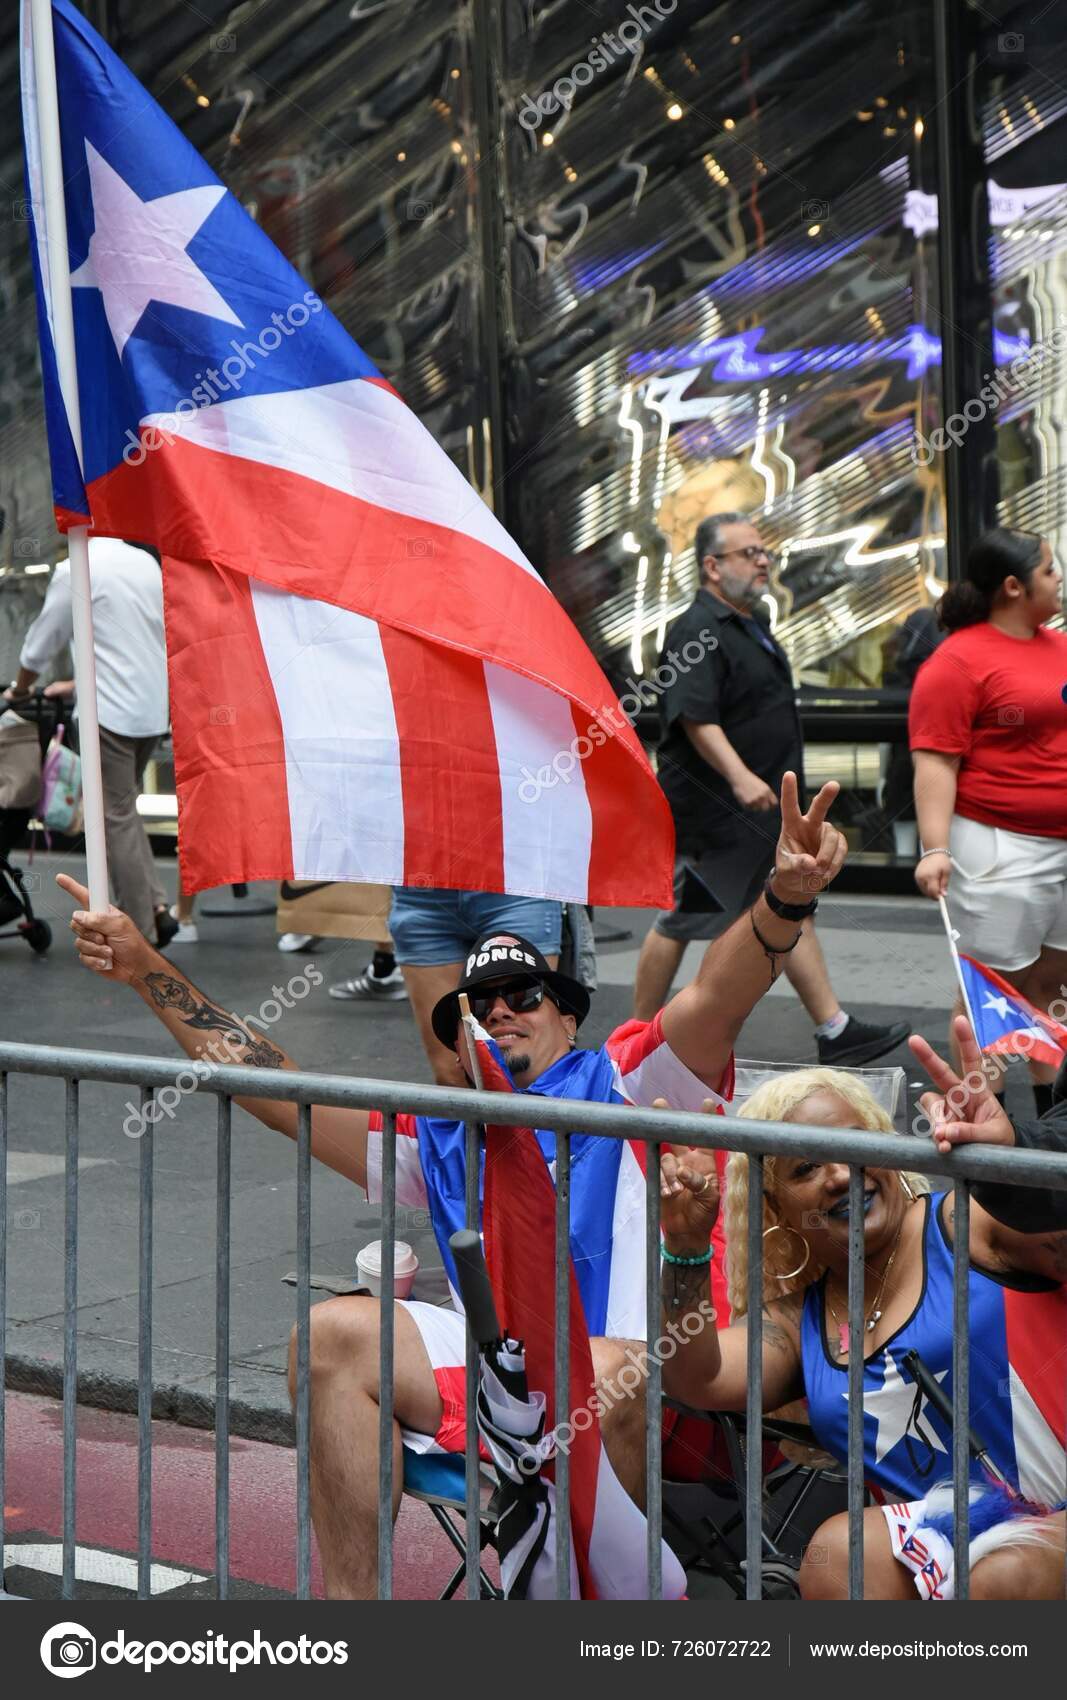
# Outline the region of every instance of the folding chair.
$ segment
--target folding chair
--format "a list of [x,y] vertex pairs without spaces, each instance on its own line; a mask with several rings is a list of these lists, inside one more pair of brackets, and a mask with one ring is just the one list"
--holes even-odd
[[[704,1472],[695,1480],[672,1480],[665,1469],[663,1506],[665,1534],[687,1570],[697,1570],[719,1580],[740,1600],[746,1596],[746,1434],[744,1417],[733,1413],[704,1412],[667,1400],[665,1407],[710,1425]],[[842,1467],[825,1468],[779,1456],[764,1469],[761,1524],[763,1599],[799,1598],[798,1571],[807,1543],[826,1518],[847,1507],[847,1478]],[[815,1437],[807,1426],[765,1416],[762,1424],[764,1444],[785,1441],[815,1449]],[[719,1435],[721,1463],[713,1461],[712,1433]]]
[[[438,1599],[450,1600],[466,1577],[466,1497],[465,1460],[463,1454],[417,1453],[405,1446],[403,1452],[403,1491],[405,1495],[426,1505],[460,1557],[460,1562]],[[494,1522],[490,1513],[491,1482],[487,1479],[483,1468],[483,1494],[479,1509],[479,1551],[495,1550]],[[481,1599],[503,1600],[504,1594],[479,1564],[480,1594]]]

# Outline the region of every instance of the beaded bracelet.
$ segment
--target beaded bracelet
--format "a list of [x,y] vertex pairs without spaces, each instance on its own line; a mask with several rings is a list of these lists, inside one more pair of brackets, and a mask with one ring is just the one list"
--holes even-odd
[[706,1252],[695,1256],[681,1256],[670,1253],[665,1246],[661,1246],[661,1256],[664,1262],[678,1266],[698,1266],[710,1264],[713,1260],[714,1250],[713,1246],[709,1244]]

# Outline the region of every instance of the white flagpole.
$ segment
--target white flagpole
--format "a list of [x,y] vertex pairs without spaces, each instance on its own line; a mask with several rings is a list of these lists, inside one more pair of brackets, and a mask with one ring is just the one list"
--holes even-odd
[[[35,94],[44,205],[35,209],[35,218],[44,217],[44,237],[47,245],[53,337],[61,392],[80,467],[84,467],[69,263],[51,0],[30,0]],[[87,526],[75,526],[67,532],[71,575],[74,655],[90,907],[106,910],[109,902],[100,752]]]
[[964,1009],[973,1032],[977,1035],[975,1023],[956,942],[957,935],[951,924],[945,897],[941,895],[938,900],[942,918],[949,944],[959,986]]

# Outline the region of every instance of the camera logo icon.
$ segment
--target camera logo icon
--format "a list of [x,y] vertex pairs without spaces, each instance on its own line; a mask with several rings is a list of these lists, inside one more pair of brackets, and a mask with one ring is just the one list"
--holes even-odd
[[40,1649],[43,1664],[53,1674],[64,1679],[77,1677],[96,1667],[96,1640],[89,1631],[77,1623],[63,1622],[52,1627],[43,1637]]

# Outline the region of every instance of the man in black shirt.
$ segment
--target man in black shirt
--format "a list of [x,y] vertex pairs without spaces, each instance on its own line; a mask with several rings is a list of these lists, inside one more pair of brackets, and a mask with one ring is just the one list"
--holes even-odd
[[[745,515],[729,512],[704,519],[695,534],[702,581],[692,606],[671,626],[657,676],[669,676],[660,699],[662,733],[658,756],[659,780],[674,814],[677,835],[676,908],[657,917],[640,953],[635,989],[635,1016],[648,1020],[663,1006],[689,940],[715,938],[755,901],[772,866],[780,825],[778,798],[784,773],[793,770],[802,781],[803,746],[790,665],[762,615],[773,558]],[[839,1007],[812,922],[806,920],[801,941],[785,960],[785,972],[814,1023],[820,1064],[858,1066],[894,1049],[910,1032],[907,1022],[875,1027],[848,1015]]]

